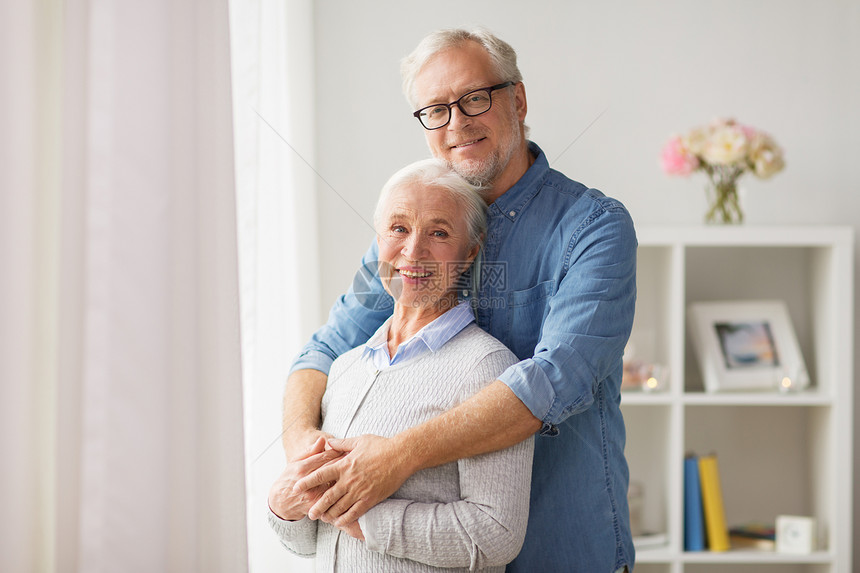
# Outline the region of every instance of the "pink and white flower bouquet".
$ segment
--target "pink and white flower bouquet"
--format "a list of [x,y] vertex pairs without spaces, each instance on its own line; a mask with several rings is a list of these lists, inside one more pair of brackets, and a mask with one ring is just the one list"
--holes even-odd
[[737,179],[744,173],[748,171],[765,180],[782,170],[785,166],[783,152],[770,135],[760,130],[738,123],[731,119],[718,119],[706,126],[694,128],[685,136],[673,136],[662,149],[661,162],[664,171],[670,175],[687,176],[698,170],[704,171],[709,178],[710,207],[706,217],[706,222],[738,223],[744,221],[737,195]]

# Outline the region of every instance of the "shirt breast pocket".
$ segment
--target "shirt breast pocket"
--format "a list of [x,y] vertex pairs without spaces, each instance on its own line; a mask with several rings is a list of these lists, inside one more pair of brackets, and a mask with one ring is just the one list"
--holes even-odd
[[519,357],[532,356],[539,337],[542,323],[547,312],[550,297],[555,293],[556,285],[554,280],[547,280],[527,289],[510,292],[508,298],[508,322],[507,326],[508,338],[511,342],[512,350]]

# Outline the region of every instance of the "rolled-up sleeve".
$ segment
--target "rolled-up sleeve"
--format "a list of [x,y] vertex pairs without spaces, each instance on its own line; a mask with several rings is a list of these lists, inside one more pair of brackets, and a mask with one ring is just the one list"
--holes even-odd
[[636,292],[636,258],[637,242],[631,218],[621,204],[609,201],[604,209],[577,228],[570,240],[556,292],[547,299],[547,309],[533,357],[523,360],[507,369],[500,378],[544,424],[542,433],[549,436],[557,433],[556,426],[570,416],[586,409],[592,404],[594,392],[598,385],[615,373],[620,385],[621,359],[632,326]]
[[375,239],[362,259],[361,264],[348,291],[338,299],[331,309],[326,324],[316,331],[294,360],[289,372],[307,368],[318,370],[327,374],[335,358],[367,341],[370,337],[393,312],[393,299],[384,289],[378,274],[378,248]]

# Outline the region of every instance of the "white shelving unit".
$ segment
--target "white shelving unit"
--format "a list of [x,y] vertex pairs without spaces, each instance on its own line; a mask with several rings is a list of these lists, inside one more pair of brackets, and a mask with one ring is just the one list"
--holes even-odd
[[[667,534],[666,545],[637,550],[636,573],[757,573],[782,572],[841,573],[851,570],[853,323],[853,229],[846,227],[792,227],[719,226],[710,227],[639,227],[638,308],[631,338],[638,358],[669,367],[661,389],[651,392],[623,391],[622,407],[627,425],[627,455],[632,480],[642,486],[641,524],[644,531]],[[812,382],[808,389],[790,394],[773,391],[706,393],[686,325],[686,309],[690,303],[711,300],[785,300]],[[752,521],[773,522],[778,514],[815,516],[819,528],[818,551],[808,555],[793,555],[769,551],[685,552],[683,544],[683,458],[686,452],[718,455],[726,519],[729,526]]]

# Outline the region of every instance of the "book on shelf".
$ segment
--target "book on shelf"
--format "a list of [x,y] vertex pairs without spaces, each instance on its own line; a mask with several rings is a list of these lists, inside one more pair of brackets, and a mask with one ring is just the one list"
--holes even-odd
[[708,549],[712,551],[725,551],[731,548],[726,522],[717,457],[714,453],[698,457],[698,466],[702,499],[702,504]]
[[729,537],[732,548],[746,549],[775,550],[775,525],[757,522],[755,522],[735,526],[729,529]]
[[684,460],[684,551],[703,551],[705,547],[705,539],[702,501],[697,456],[688,453]]
[[715,454],[698,456],[692,452],[685,455],[683,472],[684,484],[684,551],[702,551],[707,549],[713,551],[726,551],[732,546],[726,522],[717,459]]

